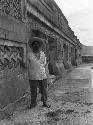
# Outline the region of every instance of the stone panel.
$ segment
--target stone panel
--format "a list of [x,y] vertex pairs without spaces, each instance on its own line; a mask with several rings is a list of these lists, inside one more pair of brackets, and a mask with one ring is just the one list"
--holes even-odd
[[26,90],[28,87],[28,79],[26,71],[24,70],[22,66],[22,62],[23,62],[25,58],[24,59],[25,51],[25,45],[14,43],[10,41],[5,40],[4,42],[4,40],[0,40],[0,45],[1,43],[0,48],[0,108],[2,108],[7,105],[13,102],[18,99],[22,96],[23,96],[26,91]]
[[22,16],[21,15],[21,0],[0,0],[0,14],[3,14],[11,16],[15,18],[16,19],[17,19],[21,20]]

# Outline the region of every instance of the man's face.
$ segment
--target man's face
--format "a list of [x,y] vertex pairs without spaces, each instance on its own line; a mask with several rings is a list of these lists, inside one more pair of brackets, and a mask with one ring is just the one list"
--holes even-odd
[[38,45],[34,45],[32,49],[33,49],[33,52],[37,52],[35,53],[39,52],[39,46]]
[[32,46],[33,52],[38,53],[40,49],[40,42],[36,41],[35,40],[32,44]]

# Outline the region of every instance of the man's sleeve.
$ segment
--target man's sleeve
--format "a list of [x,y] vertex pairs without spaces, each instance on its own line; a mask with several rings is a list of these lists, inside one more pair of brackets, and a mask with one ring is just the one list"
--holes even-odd
[[46,60],[46,56],[45,56],[44,52],[40,54],[40,63],[44,65],[44,67],[47,63]]

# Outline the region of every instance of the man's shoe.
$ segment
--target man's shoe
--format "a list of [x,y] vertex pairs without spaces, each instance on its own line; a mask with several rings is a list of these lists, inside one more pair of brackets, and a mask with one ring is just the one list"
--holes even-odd
[[51,106],[51,105],[47,103],[43,103],[42,107],[43,105],[43,107],[50,108]]
[[31,109],[35,107],[36,107],[37,103],[33,103],[35,104],[29,104],[31,105],[26,107],[30,109]]

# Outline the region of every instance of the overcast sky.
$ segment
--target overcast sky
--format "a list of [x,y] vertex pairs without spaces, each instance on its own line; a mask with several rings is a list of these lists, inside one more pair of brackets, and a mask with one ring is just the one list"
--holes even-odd
[[93,0],[55,0],[56,2],[59,6],[62,11],[66,17],[68,21],[70,26],[75,33],[76,36],[80,39],[81,43],[85,44],[86,45],[93,46]]

